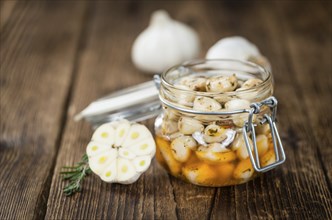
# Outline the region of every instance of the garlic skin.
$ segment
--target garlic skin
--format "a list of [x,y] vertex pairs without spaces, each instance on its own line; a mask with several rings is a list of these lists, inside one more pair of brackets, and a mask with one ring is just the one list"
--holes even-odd
[[142,71],[154,73],[159,73],[172,66],[197,57],[200,50],[199,38],[196,32],[188,26],[172,19],[165,10],[158,10],[153,13],[151,17],[150,24],[136,39],[132,48],[132,60],[136,67]]
[[208,51],[206,55],[206,59],[233,59],[246,61],[250,61],[262,66],[271,72],[271,67],[268,61],[260,52],[257,46],[252,43],[246,39],[240,36],[233,36],[229,37],[223,38],[213,45]]

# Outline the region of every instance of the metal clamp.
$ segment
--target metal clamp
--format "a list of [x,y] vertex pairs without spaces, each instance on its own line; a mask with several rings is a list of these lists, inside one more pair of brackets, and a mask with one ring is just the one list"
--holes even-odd
[[[254,169],[258,172],[265,172],[272,169],[286,161],[286,158],[279,134],[275,124],[276,115],[277,107],[277,99],[272,96],[260,102],[251,104],[251,109],[249,113],[248,120],[243,127],[243,134],[247,150],[252,164]],[[272,112],[271,116],[267,114],[264,114],[263,119],[260,124],[268,123],[270,127],[272,137],[275,156],[275,162],[263,167],[262,168],[259,158],[257,145],[256,140],[255,129],[253,123],[253,115],[259,113],[263,105],[270,107]],[[253,144],[252,148],[250,145],[249,138],[250,133],[251,135]]]

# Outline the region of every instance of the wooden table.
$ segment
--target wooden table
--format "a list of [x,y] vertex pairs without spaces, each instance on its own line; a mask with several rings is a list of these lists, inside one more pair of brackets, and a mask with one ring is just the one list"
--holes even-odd
[[[331,49],[332,33],[331,2],[325,1],[284,1],[148,1],[144,2],[128,1],[60,1],[56,2],[34,1],[1,1],[1,84],[0,191],[0,219],[133,219],[271,219],[275,218],[302,219],[332,219],[331,183],[332,179],[332,119],[331,90],[332,86]],[[207,188],[194,186],[171,177],[154,162],[151,168],[133,185],[106,184],[93,175],[85,180],[82,192],[70,197],[65,197],[62,191],[64,184],[59,175],[60,167],[79,161],[92,134],[91,126],[83,121],[74,123],[73,116],[93,100],[116,90],[152,79],[150,75],[144,75],[133,66],[130,56],[131,47],[135,37],[148,25],[150,13],[159,8],[165,8],[175,18],[190,25],[198,31],[202,42],[202,58],[210,46],[223,36],[242,35],[254,42],[271,61],[275,80],[275,95],[279,101],[279,128],[288,159],[284,165],[246,184],[221,188]],[[152,128],[153,120],[148,120],[147,124]]]

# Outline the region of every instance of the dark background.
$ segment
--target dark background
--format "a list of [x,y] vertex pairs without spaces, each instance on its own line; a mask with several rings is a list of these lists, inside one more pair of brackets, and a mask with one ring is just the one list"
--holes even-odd
[[[0,219],[69,219],[78,218],[93,219],[97,218],[120,219],[262,219],[332,219],[331,185],[332,177],[331,99],[332,75],[331,61],[332,19],[331,1],[281,1],[51,1],[0,1],[1,8],[0,95],[1,136],[0,142]],[[83,121],[74,123],[73,116],[92,101],[113,91],[151,79],[151,75],[144,75],[133,66],[130,57],[131,46],[136,36],[148,25],[150,14],[157,9],[166,9],[172,17],[193,27],[200,35],[202,46],[201,58],[205,56],[206,50],[222,37],[236,35],[244,36],[257,45],[271,63],[275,80],[275,95],[279,101],[278,124],[287,156],[287,163],[246,184],[220,188],[208,188],[191,185],[169,176],[154,161],[151,168],[135,183],[129,186],[104,183],[92,174],[84,183],[82,192],[68,198],[61,192],[64,185],[59,176],[60,167],[79,161],[92,134],[91,126]],[[146,122],[152,129],[153,119]]]

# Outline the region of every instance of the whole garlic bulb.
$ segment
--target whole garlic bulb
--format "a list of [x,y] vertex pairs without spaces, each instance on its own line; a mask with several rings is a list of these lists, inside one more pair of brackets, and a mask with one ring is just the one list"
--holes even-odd
[[198,36],[195,31],[186,25],[170,18],[167,12],[163,10],[158,10],[152,14],[149,27],[142,32],[136,39],[132,48],[132,60],[137,68],[143,71],[155,73],[159,73],[172,66],[197,57],[200,49],[200,45]]
[[246,39],[240,36],[229,37],[223,38],[213,45],[208,51],[206,55],[206,59],[233,59],[246,61],[250,61],[260,65],[264,67],[270,71],[271,67],[268,60],[262,55],[256,45],[250,42]]

